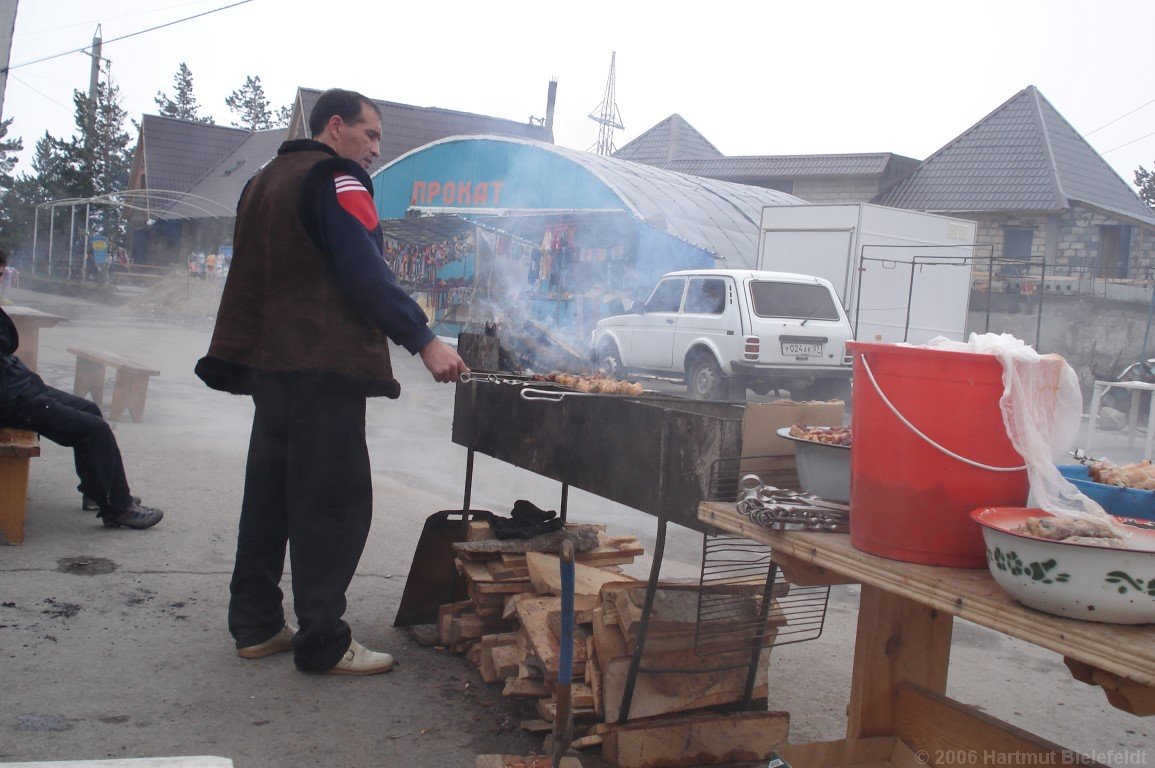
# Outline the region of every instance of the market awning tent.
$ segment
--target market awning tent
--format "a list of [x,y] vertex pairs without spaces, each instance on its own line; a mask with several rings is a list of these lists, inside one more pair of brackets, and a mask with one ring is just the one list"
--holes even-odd
[[376,204],[386,231],[431,241],[436,232],[450,231],[459,224],[431,224],[427,219],[448,216],[477,223],[533,242],[547,223],[568,217],[581,217],[588,232],[598,217],[617,232],[622,227],[632,228],[639,267],[657,273],[690,266],[754,267],[761,210],[764,205],[804,204],[802,200],[779,191],[691,176],[530,140],[493,136],[459,136],[440,140],[411,151],[378,170],[373,179]]

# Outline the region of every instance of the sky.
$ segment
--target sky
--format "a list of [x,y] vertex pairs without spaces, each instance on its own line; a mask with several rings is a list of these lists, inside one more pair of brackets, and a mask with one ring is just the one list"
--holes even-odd
[[36,139],[46,131],[61,138],[75,132],[72,91],[88,89],[90,57],[80,52],[20,67],[26,62],[89,45],[99,23],[110,68],[130,117],[157,112],[156,92],[172,93],[174,74],[182,61],[190,68],[201,113],[227,125],[235,119],[223,102],[250,75],[258,75],[273,106],[290,103],[297,87],[355,89],[377,99],[478,113],[520,121],[544,116],[548,82],[558,79],[555,140],[561,146],[587,151],[597,143],[598,125],[589,118],[605,97],[611,57],[616,51],[616,102],[625,128],[613,134],[618,147],[677,112],[727,156],[890,152],[923,160],[1032,83],[1129,184],[1139,166],[1155,170],[1155,79],[1150,78],[1155,4],[1149,0],[972,0],[968,3],[825,0],[714,0],[708,3],[586,0],[395,3],[367,0],[306,3],[295,0],[255,0],[117,42],[115,38],[230,5],[239,0],[19,0],[3,116],[15,118],[9,134],[25,139],[24,172]]

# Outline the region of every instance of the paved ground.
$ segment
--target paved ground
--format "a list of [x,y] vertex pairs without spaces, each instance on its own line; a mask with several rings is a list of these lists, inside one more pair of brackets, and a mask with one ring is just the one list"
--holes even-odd
[[[94,517],[81,513],[69,452],[48,442],[33,463],[26,544],[0,550],[0,761],[214,754],[232,758],[239,768],[318,766],[471,766],[477,753],[531,753],[541,742],[518,731],[518,710],[460,658],[419,646],[390,626],[422,522],[430,512],[460,506],[466,452],[449,441],[453,388],[432,384],[414,359],[397,356],[404,393],[400,402],[371,401],[369,417],[377,518],[349,598],[349,616],[356,638],[397,655],[401,667],[387,676],[360,679],[303,675],[285,655],[248,663],[235,656],[223,622],[251,408],[248,400],[207,391],[191,372],[208,343],[208,318],[162,321],[134,316],[131,312],[27,291],[12,291],[9,299],[69,318],[41,336],[41,373],[50,383],[70,389],[73,363],[66,346],[93,346],[129,355],[163,370],[150,386],[146,421],[115,424],[134,491],[168,513],[162,525],[145,532],[105,530]],[[1155,727],[1107,705],[1100,691],[1071,680],[1058,655],[958,621],[949,694],[1109,765],[1155,765]],[[838,739],[844,728],[858,590],[836,588],[823,635],[816,641],[776,649],[771,666],[771,707],[791,711],[794,739]],[[557,506],[559,484],[478,456],[473,506],[506,511],[518,497],[547,508]],[[575,490],[570,498],[572,520],[607,523],[612,533],[633,533],[652,545],[654,519]],[[663,576],[697,577],[700,554],[699,536],[674,526]],[[1130,459],[1123,436],[1103,434],[1096,444],[1113,459]],[[634,569],[643,576],[650,562],[643,558]]]

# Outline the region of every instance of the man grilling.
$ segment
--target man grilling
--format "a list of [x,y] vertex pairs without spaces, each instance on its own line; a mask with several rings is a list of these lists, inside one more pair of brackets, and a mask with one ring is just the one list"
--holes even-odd
[[[365,675],[388,672],[395,662],[390,654],[371,651],[354,640],[344,619],[345,595],[366,542],[372,515],[371,475],[365,436],[365,397],[399,397],[400,387],[391,370],[388,339],[418,355],[436,382],[455,382],[468,369],[454,350],[434,337],[420,308],[400,287],[383,258],[383,241],[366,170],[378,156],[382,125],[378,107],[359,93],[336,89],[321,94],[308,120],[312,139],[284,142],[275,158],[248,183],[238,204],[233,256],[208,354],[197,363],[196,372],[213,389],[252,396],[255,405],[228,618],[239,656],[253,659],[292,649],[296,666],[306,672]],[[287,544],[291,561],[294,605],[300,631],[286,624],[279,587]]]

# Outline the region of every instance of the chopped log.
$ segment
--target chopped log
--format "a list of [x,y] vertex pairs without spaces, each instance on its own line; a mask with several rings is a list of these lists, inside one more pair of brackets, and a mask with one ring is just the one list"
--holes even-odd
[[459,572],[463,574],[474,583],[491,583],[496,581],[488,570],[484,562],[470,561],[459,557],[455,559],[454,563]]
[[550,690],[548,685],[544,681],[527,678],[510,677],[506,679],[502,695],[505,696],[523,696],[540,697],[550,695]]
[[472,639],[480,640],[482,636],[513,630],[517,628],[515,623],[506,620],[483,617],[474,613],[455,617],[450,620],[450,627],[449,642],[453,645],[461,640]]
[[496,678],[503,679],[518,676],[518,652],[516,645],[511,646],[499,646],[491,649],[490,656]]
[[529,578],[529,573],[523,559],[521,565],[509,565],[500,560],[493,560],[485,561],[485,564],[490,573],[495,580],[518,579]]
[[553,728],[553,724],[541,719],[533,719],[531,720],[522,720],[519,725],[522,729],[532,733],[550,732]]
[[[539,594],[560,594],[561,583],[559,557],[539,552],[528,552],[526,557],[530,580]],[[624,578],[587,565],[582,565],[574,562],[574,595],[597,596],[605,583],[624,581],[637,582],[629,577]]]
[[686,716],[666,717],[611,727],[602,737],[602,757],[608,764],[623,768],[667,768],[727,764],[749,761],[767,761],[778,746],[787,740],[789,725],[789,714],[785,712],[750,712],[746,713],[706,713]]
[[[678,671],[674,674],[639,671],[629,713],[632,720],[668,713],[694,710],[739,701],[743,698],[750,656],[749,652],[742,651],[702,657],[683,652],[645,654],[644,666]],[[602,678],[602,695],[606,721],[615,724],[620,718],[620,706],[631,661],[629,657],[604,660],[599,656]],[[757,698],[767,696],[767,671],[769,648],[763,649],[757,671],[753,696]]]
[[495,537],[489,522],[483,521],[470,521],[467,532],[467,541],[478,541],[490,539],[494,539]]
[[450,636],[451,620],[456,617],[464,614],[474,612],[475,606],[471,600],[466,600],[458,602],[444,604],[438,607],[438,630],[440,641],[443,645],[449,645],[451,641]]
[[[588,627],[592,622],[592,617],[596,599],[588,596],[583,596],[579,599],[575,598],[575,612],[574,616],[575,638],[584,641],[590,631]],[[561,611],[551,611],[548,615],[548,625],[550,629],[560,640],[561,634]],[[584,604],[589,607],[583,607],[583,601],[589,601]]]
[[[547,721],[552,722],[556,719],[557,707],[557,701],[551,696],[547,698],[542,698],[538,700],[536,709],[540,717]],[[575,703],[572,710],[574,721],[580,720],[592,720],[597,718],[593,707],[578,707]]]
[[571,683],[571,697],[574,708],[581,708],[594,709],[594,704],[593,693],[591,687],[583,683]]
[[593,611],[591,624],[592,628],[597,658],[601,664],[613,659],[628,657],[630,653],[623,633],[619,625],[609,623],[604,605]]
[[591,656],[587,663],[586,672],[586,683],[590,687],[593,698],[593,703],[596,716],[600,719],[604,719],[605,715],[604,702],[604,696],[600,666],[596,656]]
[[498,557],[504,553],[551,552],[557,553],[563,540],[570,540],[573,544],[576,553],[597,547],[597,527],[589,525],[568,526],[562,530],[539,535],[526,539],[499,540],[495,539],[453,543],[453,549],[458,553],[476,555],[488,555],[490,559]]
[[[537,597],[523,600],[517,604],[517,612],[518,620],[528,642],[526,651],[532,651],[541,661],[546,679],[557,679],[560,645],[557,638],[549,628],[548,617],[549,612],[560,610],[560,597]],[[585,659],[585,646],[584,637],[574,646],[573,661],[574,668],[580,676],[583,670]]]
[[603,736],[599,734],[589,734],[573,740],[571,743],[571,748],[578,750],[588,749],[601,746],[603,742]]
[[511,619],[516,617],[516,609],[517,603],[526,598],[533,597],[536,593],[518,593],[504,596],[504,608],[502,614],[502,618]]

